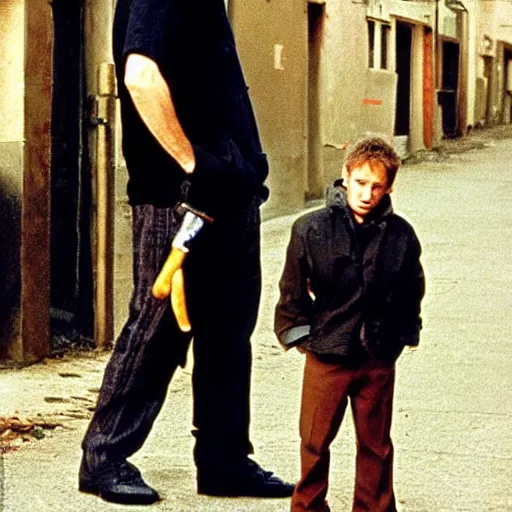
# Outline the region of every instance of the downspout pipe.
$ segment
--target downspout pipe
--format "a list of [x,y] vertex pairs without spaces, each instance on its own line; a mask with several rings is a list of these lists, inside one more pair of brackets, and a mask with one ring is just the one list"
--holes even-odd
[[114,265],[114,225],[115,203],[115,183],[114,179],[115,167],[115,101],[116,91],[114,65],[110,63],[103,63],[99,66],[98,75],[98,94],[96,98],[96,114],[91,121],[97,127],[96,144],[95,203],[95,272],[94,311],[94,338],[97,348],[107,348],[112,345],[114,334],[114,287],[113,283]]

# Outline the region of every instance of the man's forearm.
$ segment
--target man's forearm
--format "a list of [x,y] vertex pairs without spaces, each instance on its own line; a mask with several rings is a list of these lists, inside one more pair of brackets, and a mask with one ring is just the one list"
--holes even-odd
[[200,147],[191,143],[184,131],[177,116],[172,97],[172,91],[160,71],[155,61],[143,55],[132,53],[127,57],[124,81],[135,106],[143,122],[164,149],[183,169],[188,175],[192,174],[187,191],[182,199],[207,216],[216,217],[220,210],[225,210],[234,191],[249,195],[254,193],[259,182],[259,176],[252,162],[245,159],[232,139],[226,135],[220,142],[216,152],[212,154]]
[[185,134],[176,114],[170,90],[156,63],[147,57],[137,54],[131,54],[127,57],[125,72],[125,84],[140,116],[148,128],[161,145],[179,164],[188,173],[192,173],[195,167],[195,159],[192,145]]

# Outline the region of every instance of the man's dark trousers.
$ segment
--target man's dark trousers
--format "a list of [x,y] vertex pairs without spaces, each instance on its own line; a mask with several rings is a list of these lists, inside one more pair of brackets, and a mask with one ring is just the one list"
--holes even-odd
[[[193,392],[194,396],[195,456],[198,468],[206,472],[243,464],[252,448],[249,440],[251,351],[250,338],[256,322],[261,288],[259,199],[255,198],[251,204],[216,219],[214,223],[203,228],[185,262],[185,283],[189,313],[193,327],[194,347]],[[117,341],[106,369],[97,407],[82,444],[88,468],[91,472],[103,462],[128,458],[142,446],[163,404],[169,383],[177,367],[184,364],[191,337],[178,329],[168,300],[158,301],[151,296],[152,284],[170,250],[170,244],[183,218],[172,208],[155,208],[149,204],[133,207],[133,255],[134,289],[130,304],[129,317]]]

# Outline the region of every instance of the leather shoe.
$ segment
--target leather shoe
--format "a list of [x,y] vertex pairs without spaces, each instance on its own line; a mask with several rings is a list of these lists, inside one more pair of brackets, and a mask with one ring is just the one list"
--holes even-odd
[[109,502],[124,504],[152,504],[160,499],[158,493],[144,482],[140,472],[134,465],[126,461],[121,461],[107,462],[103,464],[95,471],[89,472],[84,461],[82,461],[79,474],[79,491],[96,495]]
[[198,471],[197,481],[199,494],[222,497],[233,497],[240,496],[270,498],[279,498],[290,497],[293,493],[295,485],[285,482],[271,472],[264,470],[255,462],[248,458],[247,464],[241,468],[231,468],[227,472],[226,470],[214,473],[209,471],[206,473]]

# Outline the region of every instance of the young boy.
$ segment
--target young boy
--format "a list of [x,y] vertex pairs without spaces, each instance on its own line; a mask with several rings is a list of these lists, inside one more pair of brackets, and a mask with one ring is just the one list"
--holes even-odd
[[390,194],[400,160],[392,147],[380,138],[368,138],[358,143],[347,157],[341,179],[335,182],[326,207],[303,216],[294,223],[280,286],[280,298],[276,308],[275,331],[281,343],[287,348],[294,346],[306,354],[300,420],[301,452],[301,477],[292,496],[292,511],[330,511],[326,499],[330,454],[329,448],[340,427],[349,397],[357,435],[356,477],[352,511],[396,512],[392,479],[393,447],[390,435],[396,360],[405,346],[418,346],[421,325],[420,305],[424,292],[424,277],[420,260],[421,248],[413,228],[392,210]]

